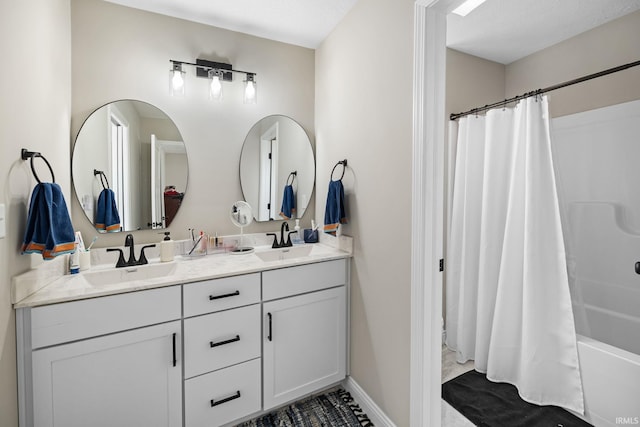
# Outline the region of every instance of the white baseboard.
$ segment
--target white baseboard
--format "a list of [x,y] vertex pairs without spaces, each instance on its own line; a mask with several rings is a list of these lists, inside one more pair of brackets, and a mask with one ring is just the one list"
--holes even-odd
[[396,427],[394,423],[391,420],[382,410],[369,396],[351,376],[348,376],[343,382],[344,389],[349,392],[362,409],[368,416],[372,423],[377,427]]

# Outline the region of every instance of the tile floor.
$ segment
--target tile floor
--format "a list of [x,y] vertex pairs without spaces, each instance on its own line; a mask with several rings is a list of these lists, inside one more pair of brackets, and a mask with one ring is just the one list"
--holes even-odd
[[[455,353],[443,345],[442,350],[442,383],[454,378],[463,373],[473,369],[474,367],[472,360],[462,365],[456,362]],[[474,424],[472,423],[442,399],[442,427],[474,427]]]

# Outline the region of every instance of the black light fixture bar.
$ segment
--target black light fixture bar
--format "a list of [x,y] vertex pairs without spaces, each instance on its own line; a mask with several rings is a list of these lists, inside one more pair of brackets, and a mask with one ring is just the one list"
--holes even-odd
[[211,61],[200,59],[196,59],[196,77],[210,78],[209,72],[213,70],[217,70],[222,71],[222,81],[233,81],[232,65],[230,64]]
[[239,73],[247,75],[256,76],[257,73],[233,69],[231,64],[224,63],[200,59],[196,59],[196,63],[174,60],[170,60],[170,61],[174,70],[177,64],[184,65],[188,65],[196,67],[196,77],[210,78],[209,71],[222,71],[222,81],[233,81],[232,73]]

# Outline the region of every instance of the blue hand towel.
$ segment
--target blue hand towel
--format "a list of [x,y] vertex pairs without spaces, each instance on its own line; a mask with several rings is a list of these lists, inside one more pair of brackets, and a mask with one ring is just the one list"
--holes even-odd
[[284,188],[283,200],[281,209],[280,216],[285,219],[290,219],[296,211],[294,191],[292,185],[286,185]]
[[328,190],[324,221],[324,233],[335,235],[338,229],[339,225],[347,222],[344,200],[344,190],[341,179],[336,181],[330,181]]
[[48,260],[52,259],[56,256],[74,251],[75,235],[65,200],[59,185],[55,183],[40,183],[33,189],[28,215],[27,226],[22,247],[22,253],[37,253],[42,254],[43,259]]
[[120,219],[115,200],[115,195],[113,191],[107,188],[102,190],[98,198],[95,221],[95,226],[99,231],[106,232],[115,232],[120,231]]

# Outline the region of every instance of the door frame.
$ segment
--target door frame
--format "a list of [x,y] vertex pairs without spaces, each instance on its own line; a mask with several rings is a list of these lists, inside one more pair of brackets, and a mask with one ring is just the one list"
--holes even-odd
[[464,0],[416,0],[414,7],[414,69],[412,181],[411,297],[410,412],[410,426],[415,427],[439,427],[441,423],[442,280],[443,274],[438,266],[443,258],[444,164],[446,55],[446,16]]

